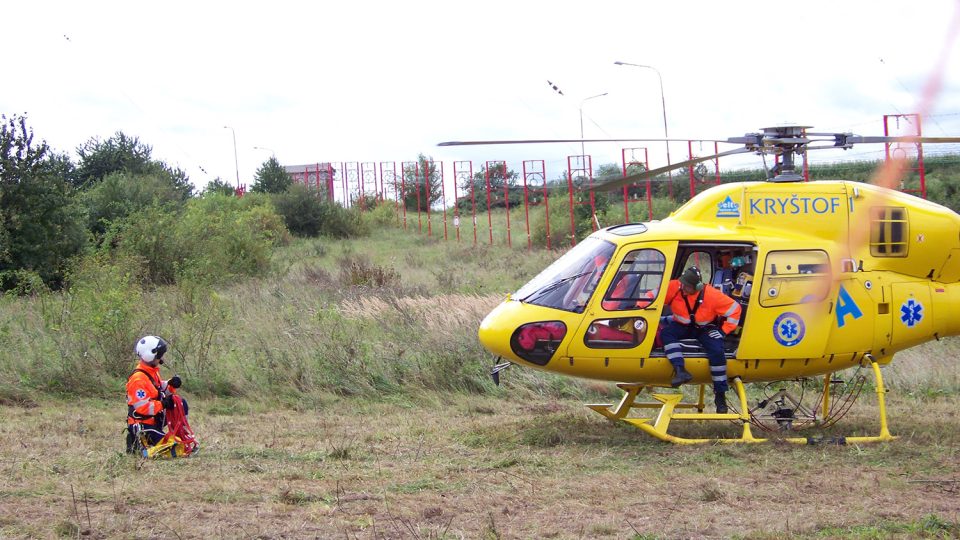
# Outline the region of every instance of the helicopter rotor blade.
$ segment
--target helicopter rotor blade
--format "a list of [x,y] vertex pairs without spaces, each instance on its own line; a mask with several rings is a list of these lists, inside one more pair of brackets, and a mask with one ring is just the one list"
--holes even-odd
[[[564,143],[599,143],[622,142],[689,142],[686,139],[644,138],[619,138],[617,139],[539,139],[517,140],[495,140],[473,141],[447,141],[438,143],[437,146],[445,147],[450,146],[498,145],[517,144],[541,144]],[[731,142],[726,139],[698,139],[698,141],[709,142]]]
[[948,143],[956,143],[960,142],[960,137],[936,137],[914,136],[867,136],[849,135],[844,137],[846,144],[853,144],[888,143],[925,143],[929,144]]
[[[747,133],[741,136],[724,139],[696,139],[700,141],[742,145],[738,148],[711,155],[690,159],[655,169],[625,176],[604,177],[592,180],[591,191],[610,191],[635,183],[653,178],[673,170],[732,155],[748,153],[782,156],[784,167],[778,170],[776,176],[767,179],[774,181],[793,181],[800,178],[793,171],[794,156],[810,150],[839,149],[848,149],[857,144],[900,143],[927,144],[960,143],[960,137],[892,136],[862,136],[851,133],[829,133],[807,132],[808,127],[794,126],[764,128],[761,132]],[[621,138],[617,139],[547,139],[450,141],[440,142],[437,146],[470,146],[495,145],[570,143],[676,142],[691,142],[687,139],[645,138]]]
[[621,187],[651,178],[665,173],[670,171],[699,163],[731,155],[754,152],[754,150],[747,148],[739,148],[703,157],[699,157],[676,163],[666,166],[622,177],[599,179],[602,182],[592,187],[596,191],[611,191]]

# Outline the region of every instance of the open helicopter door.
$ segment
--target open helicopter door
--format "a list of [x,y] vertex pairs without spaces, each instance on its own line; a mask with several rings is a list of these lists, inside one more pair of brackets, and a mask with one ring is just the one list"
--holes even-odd
[[640,361],[649,357],[654,344],[665,300],[669,271],[673,267],[677,246],[676,241],[654,242],[625,244],[618,250],[585,310],[582,321],[569,342],[565,357],[572,363],[577,363],[577,375],[608,380],[632,380]]

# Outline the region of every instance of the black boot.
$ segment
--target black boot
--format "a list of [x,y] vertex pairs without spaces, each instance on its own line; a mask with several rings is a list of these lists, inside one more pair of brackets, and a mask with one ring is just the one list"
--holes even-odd
[[685,370],[684,366],[674,366],[674,375],[671,381],[671,387],[676,388],[688,382],[693,378],[691,374]]
[[726,401],[725,392],[715,392],[715,401],[716,413],[721,414],[726,414],[728,411],[728,409]]

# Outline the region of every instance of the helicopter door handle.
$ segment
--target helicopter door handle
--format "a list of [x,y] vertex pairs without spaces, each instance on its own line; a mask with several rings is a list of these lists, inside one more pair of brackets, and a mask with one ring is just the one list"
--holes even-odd
[[655,305],[652,305],[652,304],[644,308],[643,309],[647,311],[656,310],[660,309]]

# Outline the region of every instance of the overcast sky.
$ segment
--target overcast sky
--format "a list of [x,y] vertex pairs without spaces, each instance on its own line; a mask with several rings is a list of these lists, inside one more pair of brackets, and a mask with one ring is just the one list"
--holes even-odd
[[[455,160],[505,160],[517,170],[524,159],[545,159],[549,179],[561,174],[568,155],[580,154],[579,144],[522,147],[437,148],[439,141],[502,138],[579,138],[581,106],[586,138],[662,137],[664,112],[656,70],[613,65],[617,61],[654,66],[661,74],[668,129],[671,138],[724,138],[783,123],[811,125],[818,131],[850,131],[866,135],[882,134],[882,115],[913,112],[945,43],[960,0],[753,2],[588,2],[456,1],[242,2],[166,1],[52,2],[37,0],[4,4],[5,65],[0,113],[26,113],[36,135],[58,150],[71,152],[90,137],[107,138],[119,130],[153,146],[154,157],[185,170],[199,188],[215,177],[235,182],[234,129],[240,181],[250,183],[256,168],[274,152],[281,163],[413,161],[420,152],[449,165]],[[942,89],[924,126],[924,135],[960,135],[960,44],[954,42]],[[587,144],[595,165],[619,160],[621,144]],[[651,167],[665,164],[664,144],[650,144]],[[857,147],[846,156],[878,157],[883,148]],[[686,143],[671,144],[673,162],[686,157]],[[710,154],[713,145],[696,146],[695,153]]]

